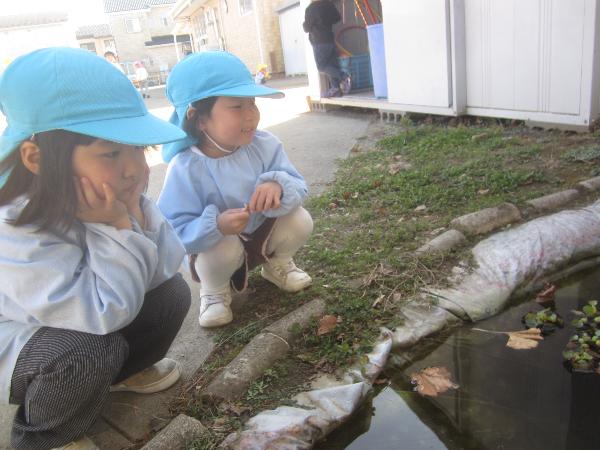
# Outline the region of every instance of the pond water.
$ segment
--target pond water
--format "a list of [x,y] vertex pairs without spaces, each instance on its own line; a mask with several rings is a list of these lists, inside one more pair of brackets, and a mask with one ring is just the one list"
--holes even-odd
[[[569,372],[563,365],[562,351],[572,334],[572,309],[581,309],[589,300],[600,299],[600,267],[559,283],[555,298],[556,310],[565,321],[565,327],[546,337],[537,348],[529,350],[514,350],[506,347],[507,335],[478,332],[471,328],[501,331],[525,329],[520,320],[526,312],[542,310],[541,306],[532,301],[523,302],[509,308],[501,314],[471,326],[461,327],[448,336],[428,338],[434,349],[425,356],[400,370],[385,372],[391,382],[377,391],[374,397],[347,423],[315,448],[322,450],[344,449],[413,450],[463,449],[468,450],[595,450],[600,449],[600,375]],[[424,397],[413,391],[409,375],[429,366],[443,366],[448,369],[459,388],[434,397]]]

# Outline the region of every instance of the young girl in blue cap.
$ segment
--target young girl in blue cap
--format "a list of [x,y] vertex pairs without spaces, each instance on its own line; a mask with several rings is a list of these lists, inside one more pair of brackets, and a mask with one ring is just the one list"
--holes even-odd
[[0,108],[9,122],[0,139],[0,396],[0,400],[19,405],[10,435],[13,448],[44,449],[55,448],[82,449],[98,448],[84,434],[98,417],[110,390],[150,393],[168,388],[180,378],[176,362],[164,358],[189,308],[190,290],[177,272],[185,250],[154,204],[143,195],[149,172],[143,149],[145,145],[168,142],[185,137],[179,129],[150,115],[129,79],[105,60],[81,49],[53,48],[36,51],[15,60],[5,71],[0,81]]
[[254,102],[257,96],[283,97],[281,92],[256,84],[246,66],[235,56],[226,52],[212,51],[191,55],[174,67],[167,81],[167,96],[176,109],[170,121],[187,131],[187,140],[163,146],[163,158],[170,163],[158,205],[181,239],[189,256],[193,279],[201,283],[200,290],[201,304],[199,322],[202,327],[220,326],[231,322],[231,286],[240,292],[247,286],[247,271],[262,263],[262,276],[285,291],[298,292],[311,284],[311,278],[295,265],[292,258],[309,237],[313,226],[311,216],[301,205],[308,193],[305,181],[288,159],[281,142],[269,132],[256,130],[261,116]]

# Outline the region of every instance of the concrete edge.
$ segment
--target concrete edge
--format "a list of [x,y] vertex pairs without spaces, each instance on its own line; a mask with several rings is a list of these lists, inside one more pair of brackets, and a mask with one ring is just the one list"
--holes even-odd
[[188,443],[201,436],[207,429],[198,420],[184,414],[180,414],[173,419],[169,424],[158,433],[147,443],[140,450],[186,449]]
[[306,328],[313,317],[320,316],[325,312],[326,303],[323,299],[317,298],[303,305],[265,328],[248,343],[240,352],[210,383],[202,392],[201,395],[220,399],[231,400],[238,398],[247,390],[251,383],[260,377],[266,369],[272,366],[275,361],[284,357],[290,349],[290,345],[295,340],[291,328],[296,324],[302,329]]
[[[414,252],[416,256],[421,256],[450,251],[460,246],[467,241],[465,235],[478,235],[485,234],[521,220],[532,218],[537,214],[546,214],[563,208],[569,205],[572,201],[581,199],[600,190],[600,176],[578,182],[574,188],[564,190],[525,201],[526,207],[520,210],[515,206],[507,203],[494,207],[482,209],[453,219],[450,223],[452,227],[444,233],[426,242]],[[512,213],[512,217],[505,216],[501,220],[497,217],[502,214],[501,209],[508,205],[517,210],[519,217]],[[464,225],[463,221],[475,220],[477,225]]]

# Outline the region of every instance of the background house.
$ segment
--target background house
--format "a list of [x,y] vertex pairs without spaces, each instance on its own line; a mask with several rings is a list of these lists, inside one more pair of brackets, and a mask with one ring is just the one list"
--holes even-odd
[[66,12],[48,12],[43,13],[12,15],[0,17],[0,72],[14,59],[19,56],[41,47],[40,42],[45,46],[66,46],[77,47],[75,32]]
[[169,71],[185,53],[191,51],[191,44],[189,35],[174,35],[170,32],[173,28],[173,23],[169,13],[176,0],[104,0],[104,11],[107,16],[115,43],[115,47],[118,57],[128,75],[134,74],[133,63],[139,60],[143,61],[150,75],[151,81],[155,83],[164,82]]
[[106,51],[111,51],[116,52],[116,46],[109,24],[98,24],[96,25],[87,25],[79,27],[76,31],[76,37],[80,47],[93,52],[102,57]]
[[194,51],[221,49],[231,52],[241,58],[253,73],[259,64],[267,64],[271,73],[283,73],[285,70],[278,12],[282,0],[178,0],[171,12],[171,17],[175,21],[174,33],[188,33],[192,35],[193,47]]

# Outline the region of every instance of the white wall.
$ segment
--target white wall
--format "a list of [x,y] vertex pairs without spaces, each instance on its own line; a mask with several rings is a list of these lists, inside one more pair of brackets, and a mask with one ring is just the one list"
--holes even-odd
[[578,115],[580,111],[580,101],[582,93],[582,72],[584,65],[583,45],[585,8],[585,0],[465,0],[467,96],[467,106]]
[[55,46],[79,47],[76,36],[74,27],[67,22],[64,22],[56,24],[44,25],[27,28],[16,28],[4,30],[0,30],[0,70],[3,63],[11,61],[19,56],[40,48]]

